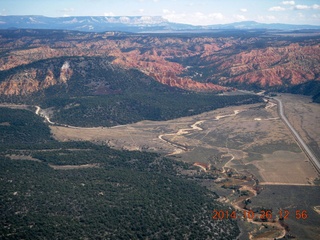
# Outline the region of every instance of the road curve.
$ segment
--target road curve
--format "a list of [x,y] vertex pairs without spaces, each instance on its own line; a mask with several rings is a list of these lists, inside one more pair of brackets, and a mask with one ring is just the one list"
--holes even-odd
[[308,157],[312,162],[315,167],[320,174],[320,164],[318,160],[311,150],[310,149],[305,143],[298,133],[293,127],[285,116],[284,114],[284,110],[283,105],[281,100],[275,97],[271,98],[275,100],[278,102],[279,108],[278,106],[279,114],[279,115],[284,122],[293,134],[298,143],[302,149]]

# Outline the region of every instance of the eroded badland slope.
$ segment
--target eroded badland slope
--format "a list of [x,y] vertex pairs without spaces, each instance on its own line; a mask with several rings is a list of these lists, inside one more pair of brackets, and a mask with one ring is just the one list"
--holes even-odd
[[[128,69],[135,68],[159,82],[174,87],[196,91],[223,91],[230,90],[225,86],[246,86],[252,88],[281,88],[299,84],[313,80],[319,80],[320,64],[320,58],[319,37],[301,37],[291,38],[251,33],[234,35],[222,34],[193,35],[189,34],[171,35],[158,35],[111,33],[85,33],[62,31],[21,30],[2,31],[0,37],[1,48],[0,63],[0,70],[5,72],[23,65],[46,59],[64,57],[98,56],[108,58],[112,64]],[[68,80],[73,72],[65,66],[60,76],[54,79],[50,67],[45,73],[41,73],[41,81],[37,80],[40,71],[36,68],[22,72],[16,75],[7,74],[1,79],[0,94],[11,95],[28,94]]]

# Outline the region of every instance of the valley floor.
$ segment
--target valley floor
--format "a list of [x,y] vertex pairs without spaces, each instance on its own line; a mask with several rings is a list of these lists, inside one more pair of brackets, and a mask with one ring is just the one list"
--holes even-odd
[[[247,209],[255,209],[256,219],[261,218],[260,209],[273,209],[273,218],[266,222],[249,219],[239,219],[239,225],[244,229],[240,239],[272,239],[291,235],[301,239],[312,239],[320,233],[320,229],[316,226],[320,216],[315,210],[319,204],[315,199],[319,199],[319,174],[296,142],[290,131],[280,118],[278,114],[276,101],[266,99],[264,104],[245,105],[220,109],[194,116],[159,122],[147,121],[109,128],[77,128],[52,125],[51,130],[56,139],[61,141],[78,140],[85,140],[103,142],[114,148],[160,152],[172,158],[180,161],[195,162],[200,171],[217,174],[219,178],[214,181],[201,182],[207,187],[222,196],[221,201],[232,205],[241,214]],[[302,138],[317,156],[319,157],[320,129],[316,126],[320,116],[320,105],[311,102],[309,97],[295,95],[283,94],[279,97],[284,105],[287,118]],[[291,213],[290,219],[283,221],[279,221],[278,209],[285,209]],[[308,214],[308,219],[303,220],[294,218],[296,212],[304,209]],[[249,199],[253,203],[243,204],[245,199]],[[278,199],[279,203],[275,203],[273,199]],[[303,195],[304,202],[299,201]],[[287,193],[289,197],[281,196]]]
[[[204,173],[214,178],[199,180],[202,185],[219,194],[221,202],[232,205],[236,209],[239,216],[249,209],[254,210],[255,219],[238,218],[238,224],[243,230],[240,239],[273,239],[292,235],[300,239],[311,239],[320,234],[320,230],[316,223],[320,221],[320,215],[317,210],[320,204],[316,199],[320,199],[319,190],[319,174],[296,142],[290,131],[280,118],[277,109],[277,102],[271,99],[265,99],[265,103],[223,108],[198,115],[166,121],[144,121],[132,124],[110,127],[85,128],[62,125],[50,121],[49,112],[38,107],[33,110],[41,116],[50,124],[50,128],[54,138],[60,141],[89,141],[103,143],[116,149],[137,150],[161,153],[175,160],[194,163],[195,169],[182,173],[192,175],[195,171]],[[279,96],[284,105],[285,115],[302,138],[319,158],[320,130],[317,126],[320,115],[320,105],[312,103],[308,97],[296,95],[283,94]],[[273,217],[265,221],[261,221],[261,213],[262,209],[271,209]],[[283,209],[291,213],[290,218],[280,222],[279,210]],[[297,219],[301,211],[307,211],[307,219]],[[74,167],[67,165],[55,169],[60,170]],[[15,108],[27,108],[27,106],[11,106]],[[96,166],[79,165],[78,168]]]
[[[256,176],[260,184],[291,185],[313,185],[318,174],[308,159],[298,146],[291,133],[279,117],[277,111],[277,104],[271,100],[263,104],[247,105],[224,108],[194,116],[165,121],[144,121],[136,123],[108,128],[101,127],[93,128],[83,128],[52,125],[50,127],[55,138],[60,141],[79,140],[103,142],[112,147],[120,149],[152,151],[159,152],[183,161],[211,164],[217,168],[231,168],[243,173],[249,172]],[[301,96],[283,95],[280,97],[284,103],[286,116],[306,142],[317,152],[317,147],[320,142],[319,128],[315,126],[319,119],[320,107],[316,104],[306,102],[306,98]]]

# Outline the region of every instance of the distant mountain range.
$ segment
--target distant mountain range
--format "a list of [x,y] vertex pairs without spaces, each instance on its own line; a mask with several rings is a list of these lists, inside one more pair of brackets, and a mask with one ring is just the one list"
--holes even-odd
[[308,25],[296,25],[275,23],[271,24],[260,23],[252,21],[239,22],[227,24],[223,24],[204,26],[197,26],[186,24],[174,23],[167,20],[160,16],[101,16],[57,17],[53,18],[51,17],[27,15],[21,16],[11,15],[13,16],[0,16],[0,29],[49,29],[74,30],[92,32],[117,31],[134,32],[164,32],[187,31],[199,31],[222,30],[243,30],[258,29],[291,30],[312,29],[316,29],[320,30],[320,26]]

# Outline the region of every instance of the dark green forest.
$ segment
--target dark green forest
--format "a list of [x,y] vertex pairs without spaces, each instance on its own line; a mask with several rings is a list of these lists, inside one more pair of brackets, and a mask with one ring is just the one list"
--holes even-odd
[[[190,168],[189,164],[171,160],[154,153],[121,151],[111,149],[106,146],[85,142],[67,142],[63,143],[53,140],[47,127],[40,117],[27,110],[23,110],[0,108],[0,122],[2,143],[0,150],[0,239],[185,239],[234,239],[240,233],[235,221],[227,220],[216,221],[211,219],[213,209],[227,209],[215,200],[217,195],[192,181],[192,177],[181,174],[181,170]],[[94,168],[60,170],[54,170],[51,165],[80,165],[94,163]]]
[[306,83],[300,84],[290,88],[287,92],[289,92],[295,94],[301,94],[305,95],[312,96],[312,98],[313,102],[320,103],[320,81],[314,80],[316,81],[311,81]]
[[2,149],[8,145],[23,143],[26,144],[44,143],[45,142],[52,141],[50,134],[50,129],[43,123],[43,119],[30,112],[29,110],[18,110],[7,108],[0,108],[0,143]]

